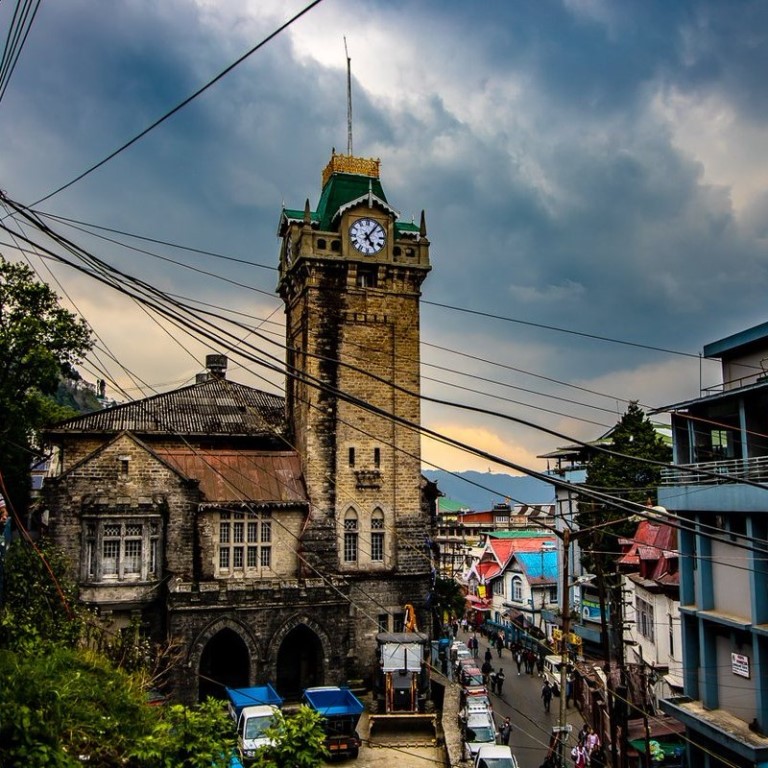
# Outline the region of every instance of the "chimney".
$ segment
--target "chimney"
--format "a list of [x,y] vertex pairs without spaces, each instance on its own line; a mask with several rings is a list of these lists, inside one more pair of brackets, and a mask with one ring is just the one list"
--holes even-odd
[[225,355],[217,354],[210,354],[206,356],[206,366],[212,378],[224,379],[227,367],[227,358]]

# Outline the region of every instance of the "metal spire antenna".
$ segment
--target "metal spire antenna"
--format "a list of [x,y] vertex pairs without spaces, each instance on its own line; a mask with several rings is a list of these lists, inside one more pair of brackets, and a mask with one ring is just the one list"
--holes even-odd
[[348,139],[347,154],[351,157],[353,154],[352,123],[352,104],[351,81],[351,60],[349,56],[347,47],[346,36],[344,36],[344,43],[347,66],[347,115]]

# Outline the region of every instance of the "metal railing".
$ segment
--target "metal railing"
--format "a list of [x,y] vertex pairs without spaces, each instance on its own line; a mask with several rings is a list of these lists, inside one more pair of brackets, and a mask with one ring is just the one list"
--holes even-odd
[[681,465],[686,468],[670,467],[661,470],[661,485],[693,485],[731,483],[743,480],[768,484],[768,455],[750,458]]

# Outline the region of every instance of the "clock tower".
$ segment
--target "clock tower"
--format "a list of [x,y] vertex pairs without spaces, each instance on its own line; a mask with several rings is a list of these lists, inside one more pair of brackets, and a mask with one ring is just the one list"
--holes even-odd
[[282,238],[278,290],[285,304],[287,360],[286,408],[293,440],[300,454],[311,507],[300,545],[305,578],[341,576],[349,587],[353,633],[350,652],[361,653],[379,629],[400,630],[397,619],[406,603],[422,605],[429,588],[430,563],[424,544],[429,531],[429,513],[421,504],[420,436],[415,427],[420,423],[420,287],[431,267],[423,212],[419,224],[403,222],[384,194],[379,175],[379,161],[334,153],[322,174],[322,189],[316,209],[283,209],[277,234]]

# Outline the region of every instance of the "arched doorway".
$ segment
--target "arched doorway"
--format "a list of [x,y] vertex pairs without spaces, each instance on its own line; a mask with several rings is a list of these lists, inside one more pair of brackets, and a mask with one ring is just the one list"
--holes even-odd
[[281,642],[277,657],[276,686],[281,695],[288,699],[299,699],[305,688],[323,684],[324,677],[322,644],[319,638],[310,628],[303,624],[299,624],[289,631]]
[[224,699],[226,695],[224,687],[246,687],[249,683],[250,662],[248,649],[243,639],[233,629],[225,628],[215,634],[206,644],[200,657],[199,698],[200,702],[209,697]]

